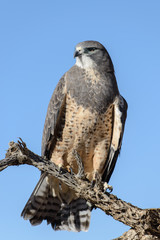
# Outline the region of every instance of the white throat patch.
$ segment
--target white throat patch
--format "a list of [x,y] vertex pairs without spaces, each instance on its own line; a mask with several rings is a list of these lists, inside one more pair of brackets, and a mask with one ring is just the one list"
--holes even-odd
[[77,57],[76,60],[76,64],[78,67],[85,68],[92,68],[96,66],[95,62],[88,56],[84,55],[80,56],[82,57]]

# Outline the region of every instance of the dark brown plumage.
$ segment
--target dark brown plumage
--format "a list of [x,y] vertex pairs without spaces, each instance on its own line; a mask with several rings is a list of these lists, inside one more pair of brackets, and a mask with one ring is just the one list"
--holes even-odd
[[[72,151],[76,150],[83,162],[86,177],[91,181],[96,181],[97,178],[108,182],[114,169],[121,146],[127,110],[127,103],[119,93],[114,73],[113,65],[110,57],[107,51],[100,43],[93,41],[86,41],[77,45],[75,53],[76,63],[60,80],[53,94],[49,104],[43,132],[42,145],[42,156],[46,157],[58,165],[67,169],[72,169],[76,174],[78,170],[76,161]],[[75,192],[55,178],[42,173],[40,180],[25,207],[22,213],[23,218],[30,220],[31,224],[39,224],[46,219],[52,226],[56,230],[84,231],[88,230],[90,219],[91,204],[83,199],[77,199]]]

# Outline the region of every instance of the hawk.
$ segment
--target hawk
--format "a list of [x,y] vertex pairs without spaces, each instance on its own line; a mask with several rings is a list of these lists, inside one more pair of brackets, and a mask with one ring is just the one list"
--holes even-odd
[[[98,178],[103,182],[108,182],[114,169],[121,147],[127,111],[127,104],[124,98],[120,95],[115,77],[113,64],[108,52],[103,45],[96,41],[85,41],[78,44],[75,49],[74,55],[76,62],[74,66],[62,76],[54,91],[49,104],[43,131],[42,144],[42,156],[45,157],[56,164],[66,169],[71,169],[74,173],[78,172],[77,162],[73,153],[75,151],[78,153],[83,163],[86,178],[92,182],[96,182]],[[32,225],[40,224],[43,220],[47,220],[47,223],[52,225],[54,230],[83,231],[88,231],[92,207],[90,203],[84,199],[77,197],[74,191],[54,177],[49,175],[44,172],[41,175],[40,179],[22,212],[23,219],[28,219]]]

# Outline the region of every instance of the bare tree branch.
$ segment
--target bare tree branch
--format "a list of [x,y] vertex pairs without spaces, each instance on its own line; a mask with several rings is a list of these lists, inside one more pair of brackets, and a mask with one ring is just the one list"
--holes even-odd
[[60,171],[59,167],[50,161],[39,156],[30,151],[26,146],[26,144],[20,139],[19,143],[10,142],[9,146],[10,146],[6,154],[6,158],[0,161],[0,172],[9,166],[26,164],[34,166],[40,170],[45,172],[56,177],[67,185],[75,191],[78,197],[84,198],[92,203],[95,208],[99,208],[104,211],[107,215],[111,215],[114,219],[119,221],[131,227],[131,229],[115,240],[130,239],[136,240],[139,239],[145,240],[150,239],[160,239],[160,209],[141,209],[116,197],[114,194],[104,193],[102,186],[92,188],[90,182],[85,179],[84,178],[83,166],[81,165],[79,160],[79,156],[75,152],[75,157],[77,161],[79,167],[79,171],[77,175],[68,173],[66,170]]

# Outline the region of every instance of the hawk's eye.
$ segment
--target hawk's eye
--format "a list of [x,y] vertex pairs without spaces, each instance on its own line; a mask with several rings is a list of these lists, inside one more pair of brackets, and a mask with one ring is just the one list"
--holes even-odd
[[90,47],[92,48],[88,48],[87,47],[88,51],[92,52],[96,50],[98,48],[94,47]]

